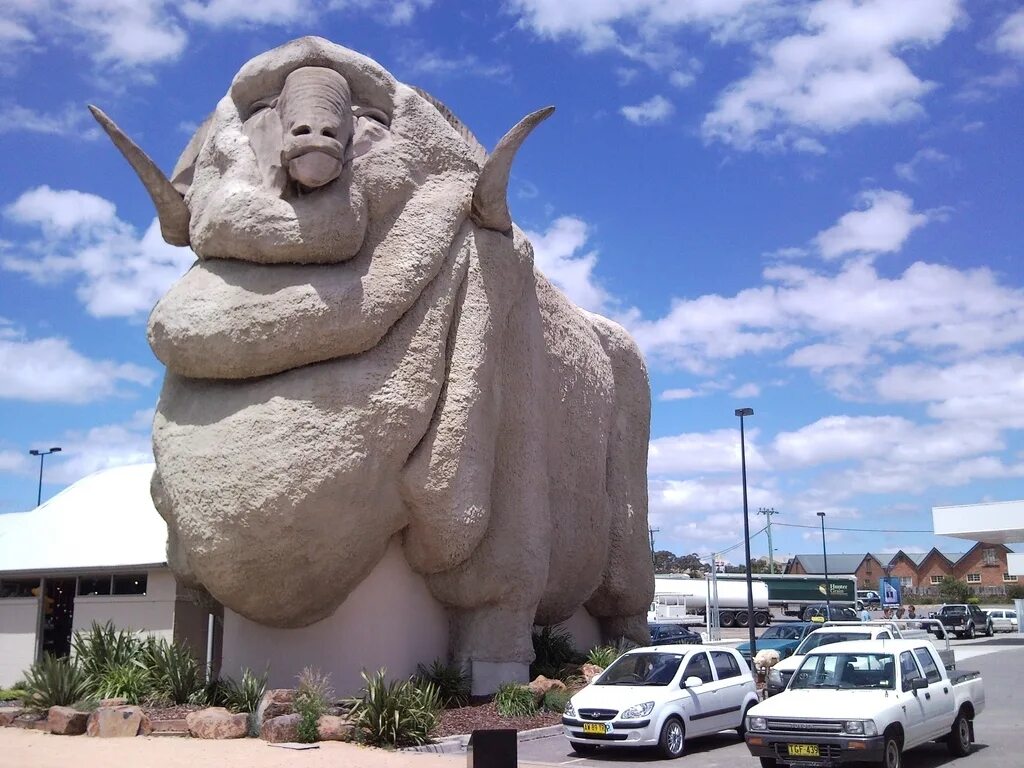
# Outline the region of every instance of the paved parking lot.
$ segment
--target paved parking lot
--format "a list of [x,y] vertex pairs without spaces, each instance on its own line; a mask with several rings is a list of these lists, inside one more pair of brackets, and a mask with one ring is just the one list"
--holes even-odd
[[[983,673],[988,708],[976,721],[977,744],[973,753],[965,758],[953,758],[941,743],[924,746],[906,754],[905,768],[936,768],[956,765],[965,768],[1001,768],[1023,764],[1021,735],[1022,711],[1024,704],[1024,637],[998,635],[994,638],[982,638],[972,641],[953,641],[960,669],[977,669]],[[641,766],[661,762],[657,754],[623,750],[582,758],[572,752],[566,739],[559,735],[520,744],[519,753],[520,766],[570,766],[584,768]],[[758,760],[750,756],[743,742],[733,732],[723,732],[712,737],[687,741],[687,754],[673,762],[673,766],[698,768],[759,768]]]

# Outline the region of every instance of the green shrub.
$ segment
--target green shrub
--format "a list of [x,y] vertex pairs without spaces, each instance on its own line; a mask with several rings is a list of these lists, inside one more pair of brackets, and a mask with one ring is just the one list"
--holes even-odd
[[75,633],[72,640],[73,657],[83,672],[97,683],[109,669],[134,663],[142,658],[143,642],[135,633],[125,630],[118,630],[108,621],[103,625],[93,622],[89,631]]
[[499,687],[494,697],[494,703],[498,714],[504,717],[523,717],[536,714],[537,708],[534,695],[527,686],[515,683],[505,683]]
[[25,688],[17,687],[7,689],[0,689],[0,701],[4,701],[19,700],[23,699],[27,696],[27,692]]
[[980,605],[981,601],[979,597],[975,596],[970,596],[966,602],[971,605]]
[[154,680],[148,669],[142,664],[136,661],[126,663],[116,664],[108,667],[97,676],[89,676],[89,693],[97,699],[114,698],[124,698],[131,704],[140,704],[153,692]]
[[351,702],[352,708],[350,715],[363,740],[371,744],[382,746],[400,746],[419,745],[426,742],[430,732],[438,725],[441,706],[440,697],[436,686],[428,682],[418,686],[412,680],[394,681],[389,683],[386,679],[386,669],[382,668],[368,677],[365,671],[361,672],[364,682],[361,697]]
[[26,697],[25,702],[30,709],[43,710],[53,706],[68,706],[80,699],[86,698],[89,692],[89,677],[76,663],[66,658],[57,658],[47,655],[25,672]]
[[605,669],[611,665],[622,653],[616,646],[597,646],[589,651],[587,658],[587,662],[591,664]]
[[1007,587],[1006,592],[1006,596],[1009,600],[1020,599],[1024,599],[1024,584],[1015,584]]
[[566,706],[572,695],[569,691],[558,689],[550,689],[545,695],[543,701],[543,706],[546,710],[560,714],[564,712]]
[[203,701],[204,677],[203,670],[188,647],[181,643],[169,642],[165,639],[149,638],[143,646],[142,662],[152,675],[154,693],[173,704],[178,705]]
[[579,665],[586,659],[574,649],[572,636],[558,626],[544,626],[539,631],[535,630],[532,636],[535,659],[530,669],[531,678],[541,675],[551,678],[561,678],[574,673],[573,665]]
[[298,677],[298,685],[295,700],[295,711],[301,717],[298,727],[298,741],[302,743],[313,743],[319,739],[318,725],[319,718],[326,713],[333,697],[334,692],[330,685],[329,676],[321,673],[319,669],[305,667]]
[[229,677],[223,680],[218,687],[219,697],[225,707],[234,712],[241,713],[254,713],[258,706],[266,690],[270,670],[266,670],[262,676],[257,676],[248,668],[244,668],[240,682]]
[[471,689],[471,680],[469,674],[456,665],[446,664],[437,658],[429,667],[425,667],[421,664],[417,666],[416,685],[421,686],[426,683],[431,683],[436,687],[443,707],[460,707],[466,705],[469,701]]
[[950,576],[944,576],[942,581],[938,588],[938,592],[942,601],[948,603],[966,603],[972,595],[970,588],[965,581],[956,579]]

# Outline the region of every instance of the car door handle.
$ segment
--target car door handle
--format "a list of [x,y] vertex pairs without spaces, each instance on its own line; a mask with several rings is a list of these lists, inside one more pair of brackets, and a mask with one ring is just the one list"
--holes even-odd
[[949,692],[948,688],[946,687],[944,687],[943,690],[944,694],[948,694]]
[[925,698],[929,700],[930,700],[931,696],[930,693],[926,692],[925,694]]

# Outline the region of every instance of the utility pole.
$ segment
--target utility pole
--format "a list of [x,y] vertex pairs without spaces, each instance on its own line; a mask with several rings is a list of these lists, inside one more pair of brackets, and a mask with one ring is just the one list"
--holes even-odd
[[769,553],[769,562],[770,574],[774,574],[774,563],[772,539],[771,526],[771,517],[779,513],[773,508],[767,509],[762,507],[757,513],[757,514],[766,516],[767,526],[767,533]]
[[649,527],[650,546],[652,559],[652,564],[656,565],[655,557],[654,540],[654,535],[656,532],[660,532],[660,528]]

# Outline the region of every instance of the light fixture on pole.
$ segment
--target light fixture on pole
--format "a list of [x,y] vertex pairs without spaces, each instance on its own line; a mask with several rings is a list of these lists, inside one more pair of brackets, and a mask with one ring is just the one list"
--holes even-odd
[[51,447],[49,450],[45,451],[37,449],[31,449],[29,453],[35,456],[39,456],[40,462],[39,479],[37,497],[37,508],[41,503],[41,494],[43,471],[43,467],[44,457],[54,453],[61,452],[61,447]]
[[825,531],[825,512],[818,512],[817,514],[821,520],[822,542],[824,573],[824,583],[826,607],[827,616],[826,620],[830,621],[832,618],[830,604],[830,592],[829,577],[827,561],[827,555]]
[[747,489],[746,469],[745,460],[745,444],[744,417],[755,414],[752,408],[742,408],[734,410],[735,415],[740,418],[741,434],[741,458],[743,509],[744,537],[746,565],[747,605],[747,624],[749,631],[749,640],[751,659],[756,655],[756,641],[754,629],[754,614],[749,531]]

